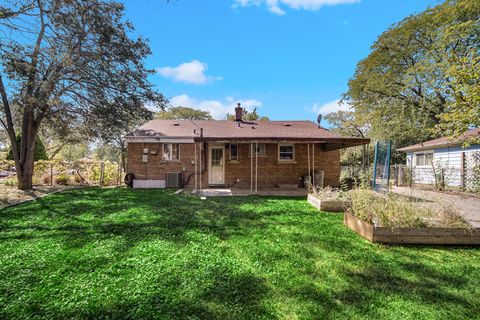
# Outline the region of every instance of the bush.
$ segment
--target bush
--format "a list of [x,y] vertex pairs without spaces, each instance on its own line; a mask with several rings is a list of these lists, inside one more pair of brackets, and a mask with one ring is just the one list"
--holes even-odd
[[[48,160],[48,156],[46,152],[46,149],[44,145],[39,136],[37,136],[35,144],[34,162],[35,161],[44,160]],[[9,160],[13,160],[13,152],[12,148],[9,148],[6,159]],[[21,136],[18,134],[16,138],[17,146],[20,146],[21,140]]]
[[70,181],[69,176],[65,174],[60,174],[55,177],[55,183],[58,185],[68,185]]
[[342,190],[329,187],[322,188],[314,187],[311,192],[312,194],[321,200],[330,201],[350,201],[350,198],[349,193]]
[[14,178],[8,178],[5,180],[5,184],[6,186],[10,186],[12,187],[17,186],[17,180],[14,176]]

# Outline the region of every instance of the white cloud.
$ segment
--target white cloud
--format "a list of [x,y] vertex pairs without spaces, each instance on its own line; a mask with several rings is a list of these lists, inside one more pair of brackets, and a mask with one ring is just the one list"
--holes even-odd
[[204,84],[218,80],[222,80],[222,77],[217,77],[207,76],[205,73],[208,68],[207,64],[197,60],[193,60],[190,62],[183,63],[175,67],[165,66],[167,67],[161,67],[156,69],[159,74],[166,78],[170,78],[177,82],[182,82],[192,84]]
[[286,14],[286,13],[282,6],[297,10],[305,10],[314,11],[318,10],[324,6],[330,6],[342,4],[351,4],[360,2],[360,0],[235,0],[235,7],[242,6],[240,7],[266,5],[269,11],[273,13],[278,15],[282,15]]
[[340,100],[334,100],[321,105],[316,103],[312,107],[312,112],[316,114],[321,114],[324,116],[329,113],[340,111],[349,111],[350,109],[350,105],[344,102],[340,104]]
[[259,101],[255,99],[236,99],[232,97],[227,97],[222,100],[201,100],[193,98],[185,94],[177,96],[170,99],[170,105],[174,107],[180,106],[197,108],[205,111],[209,111],[214,119],[225,119],[227,113],[234,114],[234,108],[236,107],[237,103],[241,103],[242,107],[251,112],[255,108],[260,108],[263,104]]

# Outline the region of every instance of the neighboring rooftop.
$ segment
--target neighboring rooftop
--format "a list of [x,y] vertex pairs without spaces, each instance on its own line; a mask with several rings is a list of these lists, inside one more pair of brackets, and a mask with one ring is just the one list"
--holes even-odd
[[397,150],[407,152],[411,151],[426,150],[438,148],[442,147],[457,146],[461,145],[467,140],[473,138],[480,138],[480,128],[475,128],[468,131],[458,138],[453,140],[449,137],[442,137],[435,139],[416,144],[408,146],[399,149]]

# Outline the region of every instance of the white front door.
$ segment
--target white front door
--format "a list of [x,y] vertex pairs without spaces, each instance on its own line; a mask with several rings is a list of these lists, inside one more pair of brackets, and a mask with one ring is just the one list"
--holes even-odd
[[209,184],[217,185],[221,185],[225,183],[224,178],[224,146],[209,146]]

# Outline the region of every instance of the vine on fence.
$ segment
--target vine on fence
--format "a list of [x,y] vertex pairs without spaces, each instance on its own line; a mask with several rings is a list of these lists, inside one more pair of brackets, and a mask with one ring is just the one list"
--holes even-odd
[[465,187],[466,191],[480,193],[480,151],[476,151],[469,154],[466,158],[464,169],[465,181]]

